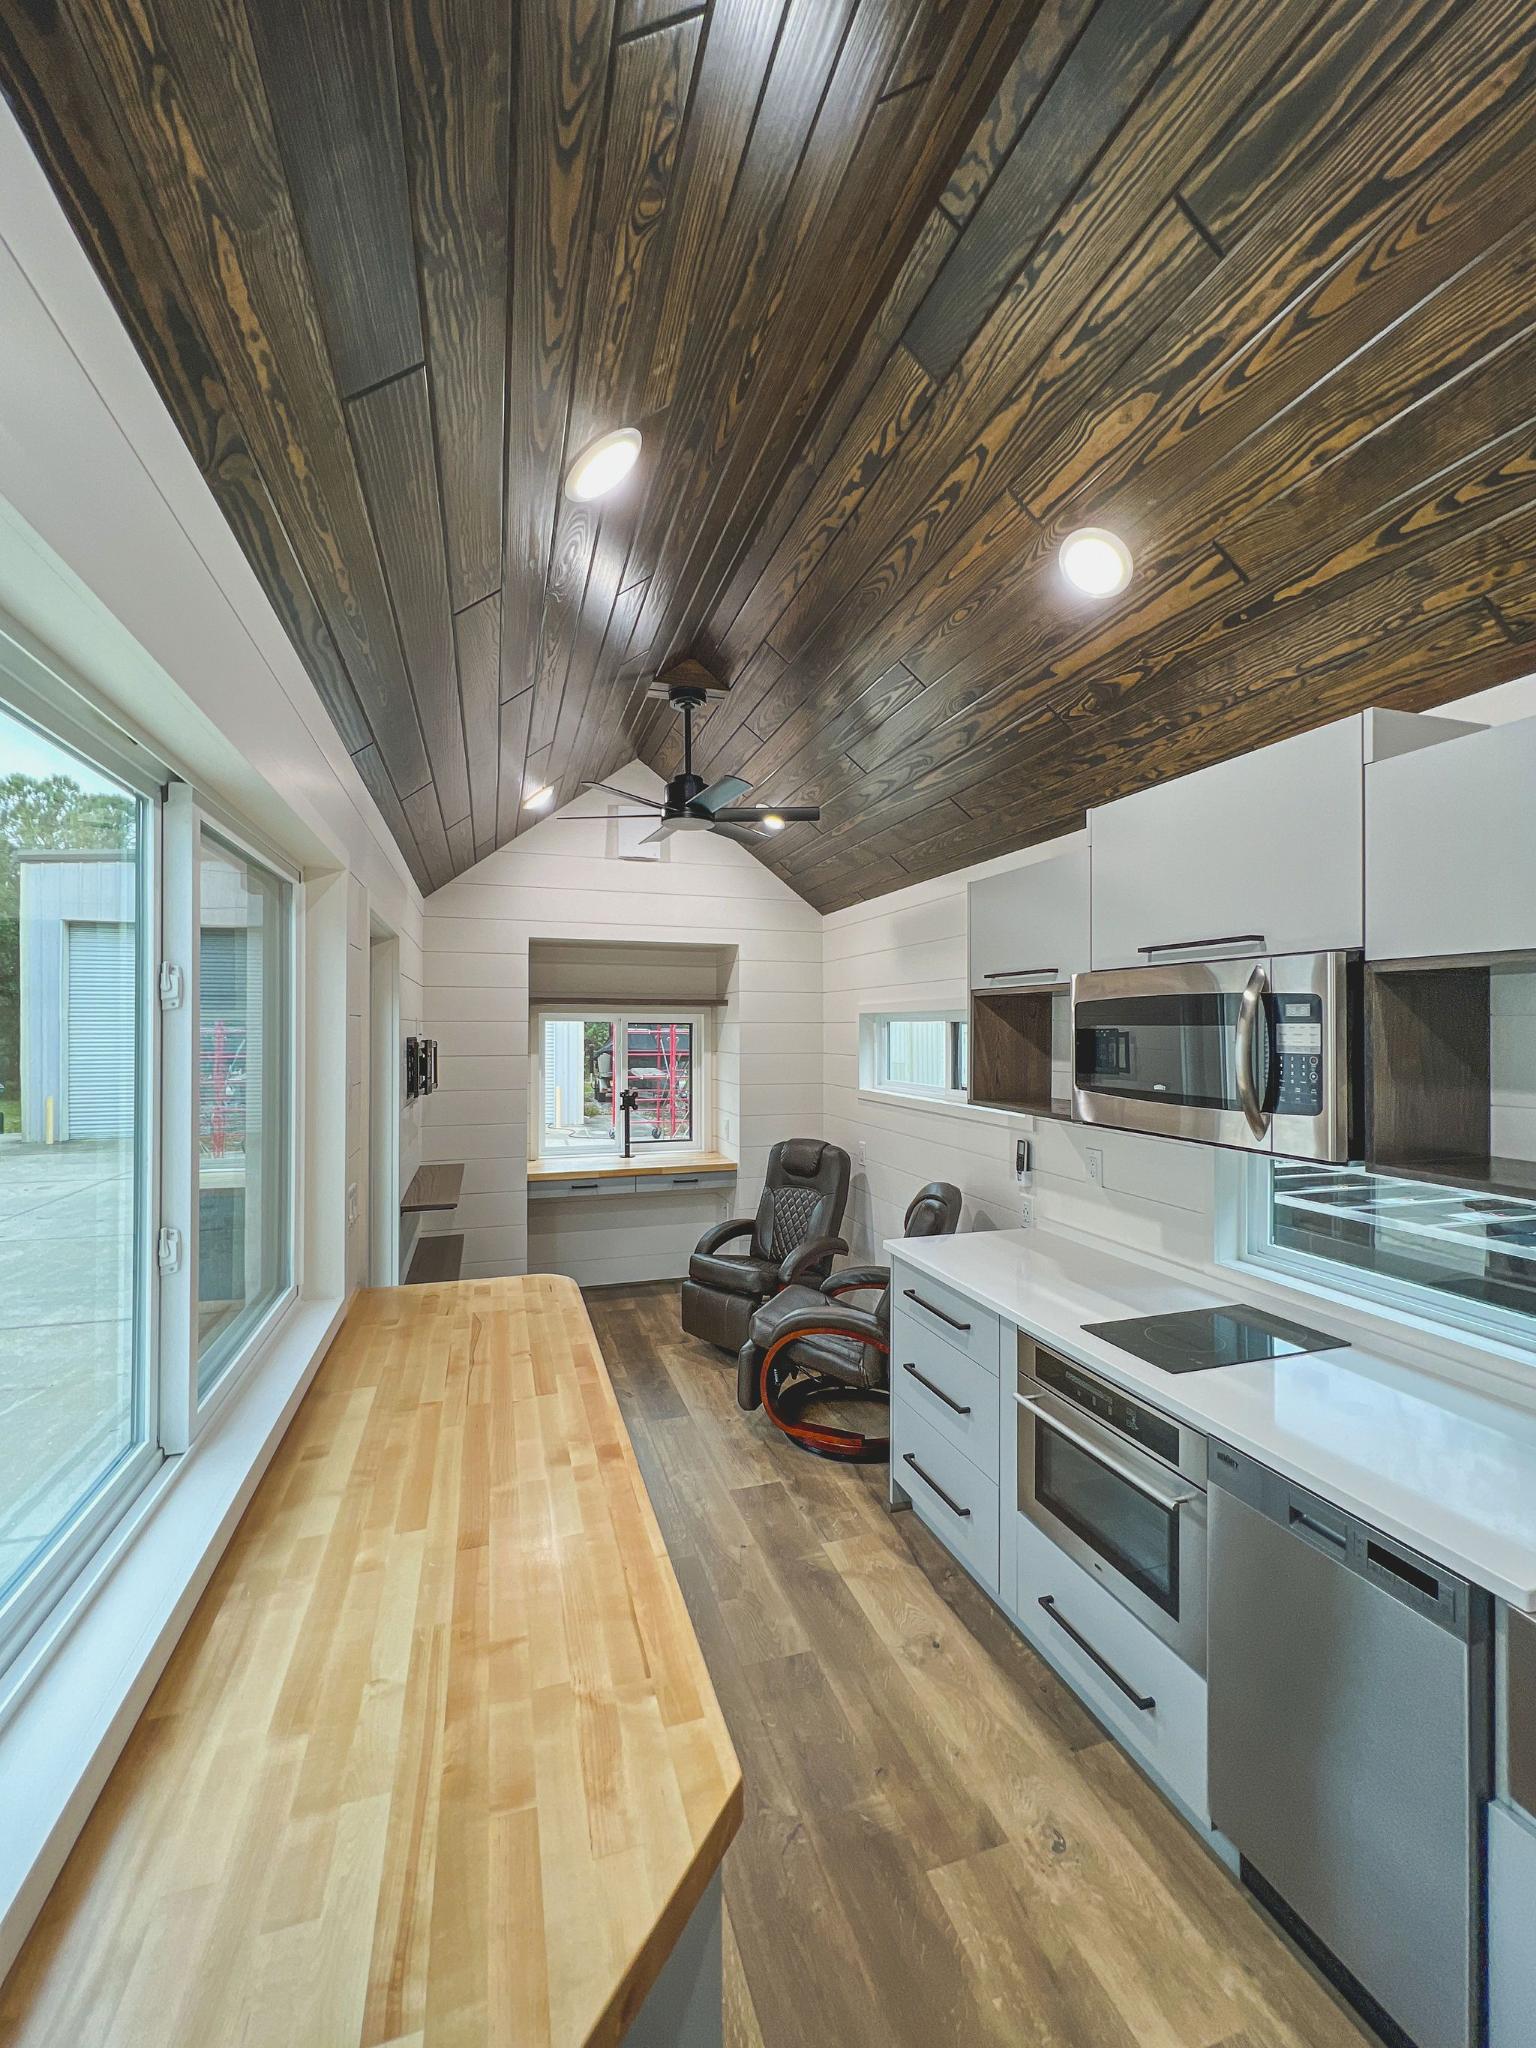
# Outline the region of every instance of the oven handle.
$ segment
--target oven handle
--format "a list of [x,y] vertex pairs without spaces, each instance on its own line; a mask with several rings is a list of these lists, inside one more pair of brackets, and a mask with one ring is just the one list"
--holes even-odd
[[1016,1400],[1037,1418],[1159,1507],[1171,1513],[1202,1497],[1199,1489],[1191,1489],[1175,1494],[1169,1493],[1151,1483],[1126,1465],[1106,1454],[1102,1447],[1070,1427],[1036,1401],[1023,1394],[1016,1394]]
[[1255,1030],[1268,980],[1265,968],[1260,964],[1254,967],[1241,996],[1234,1036],[1236,1086],[1245,1119],[1255,1138],[1261,1140],[1267,1136],[1271,1122],[1261,1106],[1254,1074]]

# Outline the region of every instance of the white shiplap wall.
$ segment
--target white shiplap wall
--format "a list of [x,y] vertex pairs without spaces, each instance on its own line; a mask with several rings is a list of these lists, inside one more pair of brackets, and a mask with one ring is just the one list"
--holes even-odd
[[[440,1087],[422,1106],[424,1159],[466,1163],[463,1195],[456,1215],[433,1218],[425,1228],[464,1232],[466,1277],[536,1269],[566,1272],[585,1284],[677,1276],[700,1232],[727,1213],[748,1213],[756,1206],[768,1147],[781,1137],[819,1132],[823,1116],[821,917],[739,845],[717,834],[678,834],[659,861],[620,861],[607,798],[589,793],[428,898],[424,918],[423,1028],[440,1042]],[[529,943],[534,940],[734,946],[737,958],[718,1023],[718,1147],[741,1162],[734,1202],[706,1195],[553,1200],[533,1204],[531,1241],[527,1198]],[[612,781],[654,797],[662,786],[649,769],[634,763]]]
[[[1070,841],[1058,840],[835,912],[824,920],[825,1134],[848,1150],[854,1163],[848,1237],[856,1261],[876,1257],[884,1239],[899,1233],[905,1206],[922,1183],[939,1178],[958,1185],[966,1198],[961,1228],[1018,1228],[1024,1195],[1034,1200],[1036,1226],[1078,1230],[1199,1263],[1211,1254],[1215,1155],[1200,1148],[1112,1132],[1084,1133],[1052,1121],[948,1105],[905,1102],[860,1090],[859,1019],[864,1011],[967,1009],[966,892],[968,881],[1043,859]],[[1027,1190],[1016,1179],[1013,1154],[1020,1135],[1034,1142],[1034,1174]],[[1089,1180],[1088,1143],[1103,1152],[1103,1185]]]

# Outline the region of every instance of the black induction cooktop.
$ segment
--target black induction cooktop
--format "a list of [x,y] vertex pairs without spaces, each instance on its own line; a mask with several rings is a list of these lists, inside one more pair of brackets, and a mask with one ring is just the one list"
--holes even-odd
[[1085,1330],[1167,1372],[1179,1374],[1247,1363],[1262,1362],[1343,1346],[1346,1341],[1242,1303],[1159,1315],[1119,1319],[1082,1326]]

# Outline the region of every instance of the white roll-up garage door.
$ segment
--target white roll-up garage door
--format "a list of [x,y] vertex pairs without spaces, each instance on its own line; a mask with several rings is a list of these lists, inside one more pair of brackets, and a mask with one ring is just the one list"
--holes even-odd
[[134,1118],[135,1012],[135,962],[134,927],[125,924],[75,922],[68,925],[67,1136],[71,1139],[124,1137],[132,1134]]

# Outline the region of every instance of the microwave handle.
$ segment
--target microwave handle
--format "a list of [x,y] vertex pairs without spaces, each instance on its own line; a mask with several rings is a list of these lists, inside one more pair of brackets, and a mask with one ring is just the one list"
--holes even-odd
[[1072,1428],[1038,1402],[1023,1394],[1014,1396],[1020,1405],[1102,1467],[1112,1473],[1163,1510],[1172,1513],[1201,1497],[1199,1489],[1189,1489],[1176,1493],[1170,1493],[1154,1485],[1123,1463],[1109,1455],[1102,1446]]
[[1234,1036],[1236,1086],[1245,1119],[1255,1138],[1262,1140],[1269,1134],[1270,1121],[1261,1104],[1255,1077],[1254,1058],[1256,1030],[1268,981],[1266,969],[1259,963],[1254,967],[1241,996]]

